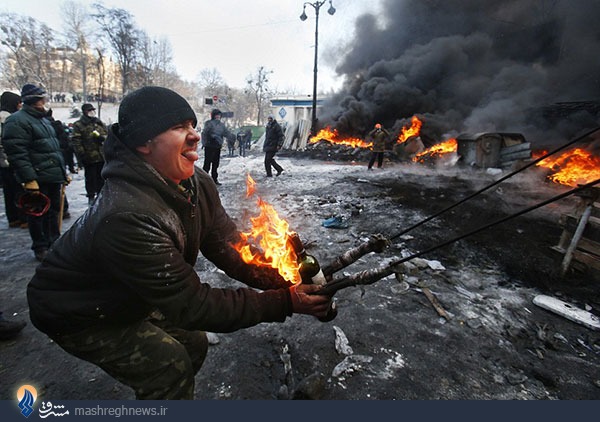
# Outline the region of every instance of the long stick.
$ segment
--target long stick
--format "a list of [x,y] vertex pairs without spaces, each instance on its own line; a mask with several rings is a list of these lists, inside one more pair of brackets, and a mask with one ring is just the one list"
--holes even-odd
[[[360,277],[356,275],[331,281],[321,289],[318,294],[333,296],[338,290],[360,284],[371,284],[392,273],[395,266],[426,254],[451,244],[499,224],[512,219],[566,197],[600,183],[600,178],[596,180],[556,196],[518,212],[485,225],[472,231],[444,242],[420,252],[411,255],[407,257],[390,262],[387,266],[379,269],[358,273]],[[383,269],[390,270],[387,274]],[[365,282],[360,278],[364,276]],[[377,278],[380,274],[386,274]]]
[[61,233],[62,225],[64,210],[65,187],[65,184],[62,184],[61,186],[60,203],[58,219],[58,232]]
[[456,207],[508,179],[530,167],[531,167],[550,156],[578,142],[599,130],[600,130],[600,126],[591,130],[560,147],[529,163],[523,167],[499,179],[495,182],[487,186],[444,209],[396,234],[389,239],[393,240],[422,225],[430,221],[444,213]]

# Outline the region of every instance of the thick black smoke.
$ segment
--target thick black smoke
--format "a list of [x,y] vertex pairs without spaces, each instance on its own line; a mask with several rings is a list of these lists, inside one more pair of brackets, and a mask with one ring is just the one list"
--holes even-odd
[[600,101],[600,0],[383,0],[383,15],[363,15],[356,21],[355,36],[348,44],[348,51],[335,69],[345,80],[342,90],[331,97],[322,112],[321,125],[331,125],[343,133],[351,135],[364,135],[377,121],[397,130],[414,115],[422,117],[429,135],[438,139],[464,132],[475,133],[489,131],[522,132],[530,141],[550,143],[597,125],[600,111],[590,112],[587,106],[577,113],[571,112],[563,119],[564,109],[553,121],[546,118],[554,108],[543,108],[561,102]]

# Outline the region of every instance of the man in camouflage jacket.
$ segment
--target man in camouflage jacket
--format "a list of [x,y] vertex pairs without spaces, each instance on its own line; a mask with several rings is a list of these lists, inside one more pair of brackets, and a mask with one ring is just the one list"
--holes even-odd
[[95,109],[92,104],[87,103],[82,105],[82,116],[73,126],[72,145],[78,160],[78,163],[84,167],[86,192],[90,205],[99,193],[104,183],[101,173],[104,163],[103,145],[107,134],[107,130],[105,126],[95,115]]

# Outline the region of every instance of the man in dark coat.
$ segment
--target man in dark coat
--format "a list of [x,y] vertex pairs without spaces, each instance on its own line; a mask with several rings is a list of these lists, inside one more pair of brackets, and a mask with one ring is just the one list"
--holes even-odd
[[274,168],[277,172],[276,176],[279,176],[284,170],[274,159],[276,153],[280,150],[283,145],[284,137],[281,127],[278,122],[274,119],[273,115],[269,115],[265,135],[265,140],[263,146],[263,150],[265,153],[265,158],[264,163],[267,177],[272,177],[272,168]]
[[21,96],[23,103],[22,109],[8,117],[3,130],[2,141],[10,163],[14,168],[17,180],[23,184],[24,189],[33,193],[42,193],[50,199],[50,209],[41,216],[28,215],[28,226],[36,259],[43,260],[47,253],[48,249],[60,235],[59,222],[58,223],[61,199],[61,187],[68,181],[59,141],[52,126],[46,117],[48,110],[46,106],[46,91],[40,87],[32,84],[27,84],[22,87]]
[[368,170],[372,170],[372,167],[377,159],[377,167],[381,169],[383,165],[384,153],[386,149],[386,143],[388,142],[390,135],[388,131],[382,127],[381,123],[376,123],[374,129],[369,132],[366,139],[372,142],[371,150],[372,148],[372,155],[370,160],[368,164]]
[[5,122],[8,117],[19,110],[22,104],[20,95],[14,93],[6,90],[0,97],[0,173],[2,181],[2,187],[4,196],[5,210],[6,215],[10,228],[27,228],[27,217],[25,213],[17,207],[17,198],[23,193],[23,189],[21,185],[17,180],[14,173],[14,168],[10,166],[7,156],[2,145],[2,131]]
[[99,193],[104,183],[101,173],[104,163],[103,144],[107,134],[107,130],[103,122],[98,119],[95,115],[95,109],[91,103],[86,103],[82,105],[82,117],[74,123],[71,143],[75,152],[79,164],[84,167],[85,186],[88,202],[91,204]]
[[204,147],[205,155],[203,169],[207,174],[210,173],[215,184],[219,185],[221,184],[218,180],[218,169],[220,162],[220,156],[221,150],[224,140],[232,136],[227,128],[221,120],[222,112],[218,109],[213,109],[211,113],[211,120],[206,121],[202,133],[202,146]]
[[[133,388],[138,399],[192,399],[194,395],[194,377],[204,361],[208,346],[205,331],[230,332],[264,322],[282,322],[294,312],[323,316],[331,303],[330,298],[316,294],[320,290],[313,285],[289,286],[275,270],[245,264],[233,246],[241,237],[234,223],[223,208],[215,185],[207,173],[194,171],[199,137],[195,129],[196,116],[186,100],[171,90],[158,87],[144,87],[127,95],[120,104],[118,123],[111,126],[105,146],[106,163],[103,172],[105,184],[96,201],[55,244],[29,284],[27,292],[31,319],[34,325],[49,336],[67,352],[97,365],[116,379]],[[252,289],[217,289],[201,282],[194,268],[199,251],[229,276],[263,292]]]

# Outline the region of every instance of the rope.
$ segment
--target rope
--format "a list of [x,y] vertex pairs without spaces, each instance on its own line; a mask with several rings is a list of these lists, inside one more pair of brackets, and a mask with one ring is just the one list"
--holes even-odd
[[[537,204],[478,228],[465,234],[459,236],[422,251],[400,259],[390,262],[386,267],[390,268],[424,255],[478,233],[489,228],[502,223],[549,204],[591,187],[600,183],[600,178],[563,193]],[[323,289],[318,292],[318,294],[328,295],[332,295],[339,290],[348,287],[358,284],[356,281],[349,280],[347,276],[338,280],[334,280],[325,285]]]

